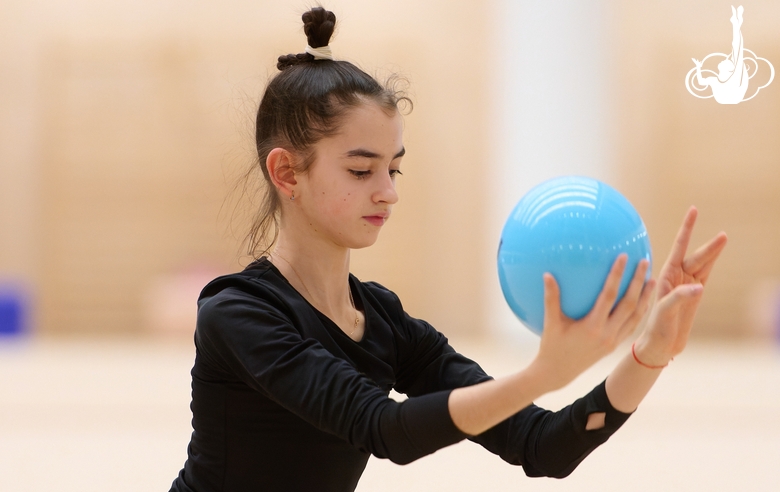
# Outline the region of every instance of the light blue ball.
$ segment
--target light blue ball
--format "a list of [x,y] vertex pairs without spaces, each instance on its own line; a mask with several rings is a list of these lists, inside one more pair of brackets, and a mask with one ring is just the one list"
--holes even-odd
[[[549,180],[533,188],[518,203],[510,215],[502,231],[497,260],[499,280],[505,298],[515,315],[533,332],[541,335],[544,318],[544,297],[543,274],[549,271],[560,285],[562,312],[568,316],[577,320],[590,312],[618,255],[628,253],[628,262],[620,285],[618,302],[626,291],[638,262],[643,259],[651,260],[651,249],[647,230],[641,218],[629,201],[613,188],[595,179],[576,176],[566,176]],[[646,279],[650,278],[651,272],[649,268]]]

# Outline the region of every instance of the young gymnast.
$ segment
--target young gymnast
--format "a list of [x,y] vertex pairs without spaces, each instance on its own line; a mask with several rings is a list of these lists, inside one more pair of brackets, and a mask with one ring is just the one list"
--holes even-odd
[[[257,114],[256,144],[268,194],[251,235],[253,251],[265,252],[243,271],[215,279],[201,292],[195,337],[196,357],[192,373],[192,435],[186,463],[170,489],[179,492],[244,491],[354,491],[370,455],[405,464],[467,438],[533,476],[566,477],[595,448],[607,440],[638,406],[670,359],[683,351],[708,276],[727,239],[722,233],[687,258],[686,251],[697,210],[690,209],[658,280],[643,281],[649,264],[641,262],[623,299],[613,309],[627,257],[619,256],[593,309],[584,319],[574,321],[562,315],[558,287],[551,275],[545,275],[545,324],[538,353],[528,367],[508,376],[493,380],[474,362],[457,353],[431,325],[406,313],[397,295],[376,282],[364,282],[349,273],[351,249],[372,246],[398,199],[395,183],[405,151],[398,103],[403,97],[348,62],[333,60],[328,45],[336,21],[334,15],[318,7],[302,15],[308,42],[306,53],[279,57],[279,72],[268,84]],[[555,413],[532,404],[537,397],[564,386],[630,336],[649,308],[653,290],[657,299],[640,338],[607,379],[585,396]],[[388,397],[391,388],[409,396],[401,403]]]

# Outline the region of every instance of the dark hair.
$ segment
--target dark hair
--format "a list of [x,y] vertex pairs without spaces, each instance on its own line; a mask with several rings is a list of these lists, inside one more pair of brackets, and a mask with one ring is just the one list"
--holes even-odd
[[[300,162],[296,162],[295,173],[305,173],[315,159],[310,147],[321,139],[336,133],[347,111],[367,101],[372,101],[389,112],[398,111],[400,103],[411,108],[411,100],[396,86],[402,79],[393,75],[385,86],[350,62],[338,60],[316,59],[310,53],[281,55],[276,66],[281,71],[270,80],[260,103],[256,120],[256,143],[260,169],[265,179],[265,193],[247,238],[248,253],[254,257],[268,252],[278,236],[280,200],[266,167],[266,160],[271,150],[280,146],[301,157]],[[308,45],[313,48],[327,47],[335,27],[335,15],[321,7],[316,7],[302,15]]]

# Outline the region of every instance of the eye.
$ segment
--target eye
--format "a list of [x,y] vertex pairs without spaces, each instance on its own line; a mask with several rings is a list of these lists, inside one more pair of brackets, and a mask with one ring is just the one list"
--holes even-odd
[[364,179],[370,175],[372,171],[363,171],[349,170],[349,172],[357,178],[360,179]]
[[394,177],[398,175],[403,175],[403,174],[400,170],[396,169],[391,169],[390,172],[391,177]]

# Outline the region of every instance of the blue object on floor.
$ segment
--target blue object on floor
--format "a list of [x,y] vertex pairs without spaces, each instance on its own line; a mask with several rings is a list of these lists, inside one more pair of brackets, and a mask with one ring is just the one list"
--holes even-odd
[[28,303],[23,289],[17,286],[7,285],[0,285],[0,336],[11,336],[20,335],[26,332],[27,326],[28,311],[27,307]]

